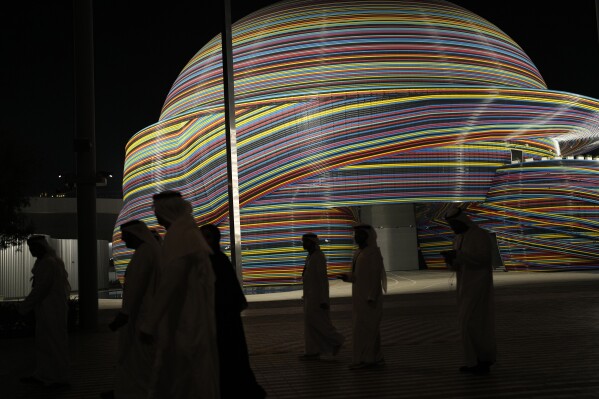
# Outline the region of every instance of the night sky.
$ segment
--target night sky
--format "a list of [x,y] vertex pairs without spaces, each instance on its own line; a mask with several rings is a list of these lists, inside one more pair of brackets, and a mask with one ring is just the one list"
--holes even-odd
[[[184,66],[203,45],[220,31],[221,18],[216,7],[206,7],[209,1],[178,1],[164,2],[97,0],[94,4],[94,26],[97,169],[112,172],[115,176],[109,186],[98,189],[98,196],[120,197],[125,144],[133,134],[158,120],[161,108],[171,86]],[[53,193],[60,184],[57,174],[75,172],[75,154],[73,150],[74,124],[72,6],[70,0],[13,2],[2,18],[2,52],[1,73],[3,84],[1,134],[19,137],[24,158],[35,166],[35,173],[27,183],[28,190],[33,196],[43,191]],[[484,17],[512,37],[532,59],[551,90],[565,91],[599,99],[599,39],[594,0],[579,0],[557,3],[538,0],[457,0],[453,2]],[[275,1],[270,0],[232,0],[232,17],[234,21]]]

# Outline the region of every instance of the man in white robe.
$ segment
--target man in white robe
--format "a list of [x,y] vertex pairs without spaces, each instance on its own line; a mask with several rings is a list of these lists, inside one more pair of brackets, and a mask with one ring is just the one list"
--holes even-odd
[[325,254],[320,250],[319,240],[316,234],[309,233],[302,236],[303,248],[308,252],[303,273],[304,328],[305,352],[299,359],[306,360],[318,359],[321,354],[328,354],[337,355],[345,339],[336,329],[333,325],[330,318],[329,284],[327,273],[327,264]]
[[32,271],[32,290],[24,301],[20,303],[18,309],[21,314],[26,314],[34,310],[36,323],[35,335],[36,368],[33,375],[20,379],[25,383],[37,383],[47,388],[58,389],[69,388],[69,372],[68,325],[68,303],[71,289],[63,261],[56,254],[49,244],[44,236],[32,236],[27,242],[32,256],[36,258]]
[[489,233],[471,220],[460,208],[449,212],[446,216],[446,220],[456,235],[453,245],[453,250],[442,253],[449,268],[456,271],[457,283],[458,318],[466,364],[460,368],[461,372],[480,374],[487,374],[496,360],[495,321],[491,238]]
[[158,222],[166,228],[167,232],[162,247],[162,254],[158,271],[156,292],[151,302],[151,306],[140,326],[140,338],[144,342],[156,341],[156,352],[149,398],[201,398],[206,399],[219,398],[219,370],[214,307],[214,295],[215,277],[209,258],[211,252],[192,216],[192,208],[190,203],[184,200],[178,192],[169,191],[154,195],[154,208]]
[[384,268],[382,255],[376,241],[376,232],[370,225],[359,225],[354,227],[355,233],[354,237],[358,247],[353,257],[352,272],[341,276],[343,280],[352,282],[353,326],[353,359],[350,369],[358,369],[383,365],[384,359],[381,350],[380,323],[382,318],[383,300],[383,294],[386,290],[386,273]]
[[126,269],[123,291],[122,309],[110,325],[111,330],[120,329],[119,336],[119,353],[115,383],[114,397],[118,399],[147,398],[153,361],[153,346],[144,344],[138,339],[139,331],[139,324],[148,310],[149,303],[153,295],[155,282],[154,273],[157,268],[160,255],[160,244],[143,221],[135,220],[121,225],[122,239],[127,247],[136,250]]

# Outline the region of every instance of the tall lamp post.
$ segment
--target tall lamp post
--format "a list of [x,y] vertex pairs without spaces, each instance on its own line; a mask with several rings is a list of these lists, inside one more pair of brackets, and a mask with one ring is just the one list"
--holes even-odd
[[77,219],[79,298],[79,317],[80,327],[85,330],[91,330],[97,328],[98,306],[97,250],[96,231],[96,179],[94,89],[93,24],[92,0],[73,0],[74,38],[75,102],[75,151],[77,155]]
[[225,124],[227,165],[229,218],[230,236],[231,258],[236,270],[238,278],[242,281],[241,247],[239,193],[238,180],[237,148],[236,135],[233,62],[232,51],[232,34],[230,10],[231,12],[230,0],[222,0],[223,10],[223,24],[221,38],[223,69],[223,79],[225,114]]

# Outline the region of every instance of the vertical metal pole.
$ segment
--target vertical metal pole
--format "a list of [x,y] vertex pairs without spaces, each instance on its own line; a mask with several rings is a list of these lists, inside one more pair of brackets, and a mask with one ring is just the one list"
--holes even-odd
[[79,294],[79,317],[80,327],[86,331],[97,328],[98,304],[96,222],[96,182],[94,92],[93,19],[92,0],[73,0],[74,32],[75,114],[75,150],[77,154],[77,219]]
[[238,278],[242,281],[241,246],[239,196],[236,131],[235,116],[234,81],[232,45],[231,12],[230,0],[223,0],[224,15],[222,32],[221,36],[222,44],[223,76],[224,93],[225,115],[225,127],[227,151],[228,198],[231,252],[231,259],[237,273]]
[[596,19],[597,25],[598,39],[599,41],[599,0],[595,0],[595,5]]

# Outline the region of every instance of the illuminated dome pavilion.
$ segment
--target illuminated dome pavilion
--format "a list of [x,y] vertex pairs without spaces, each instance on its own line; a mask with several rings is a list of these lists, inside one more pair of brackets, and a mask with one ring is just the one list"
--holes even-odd
[[[583,155],[599,146],[599,101],[574,94],[548,90],[539,71],[521,48],[496,26],[471,12],[449,2],[437,0],[285,0],[251,14],[233,25],[233,54],[241,220],[243,277],[245,285],[294,284],[300,279],[305,256],[299,237],[308,231],[320,234],[331,274],[349,269],[353,247],[353,226],[367,207],[413,204],[417,241],[429,268],[444,268],[438,252],[448,246],[453,235],[439,217],[449,206],[467,206],[472,217],[494,233],[507,270],[542,270],[598,268],[599,162]],[[124,204],[115,229],[113,252],[117,268],[122,274],[131,255],[120,239],[120,223],[139,218],[152,227],[158,227],[152,211],[152,195],[163,190],[178,190],[192,203],[197,224],[218,223],[223,233],[223,246],[228,245],[228,216],[226,154],[220,37],[215,37],[201,48],[176,78],[157,122],[134,135],[127,144],[123,186]]]

